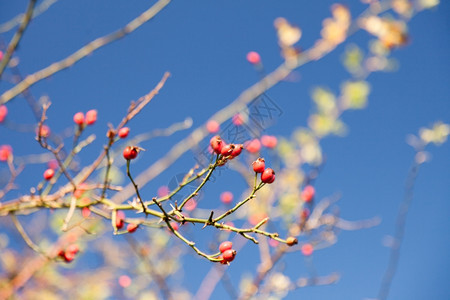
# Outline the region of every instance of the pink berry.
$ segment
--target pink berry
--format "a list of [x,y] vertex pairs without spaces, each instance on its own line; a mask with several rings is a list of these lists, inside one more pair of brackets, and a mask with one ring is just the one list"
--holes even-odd
[[254,65],[259,64],[261,63],[261,59],[259,54],[257,52],[253,51],[252,51],[248,53],[246,57],[248,62]]
[[313,186],[309,185],[306,185],[303,190],[301,195],[302,199],[306,202],[311,202],[313,199],[315,195],[315,190]]
[[230,156],[233,152],[235,147],[234,144],[226,144],[228,145],[224,145],[221,150],[221,154],[225,157]]
[[236,157],[241,154],[241,153],[243,149],[243,145],[241,144],[236,144],[238,145],[233,145],[235,146],[233,152],[232,151],[231,155],[233,158]]
[[2,123],[6,117],[8,113],[8,110],[6,106],[5,105],[1,105],[0,108],[0,123]]
[[77,188],[74,193],[74,197],[78,199],[81,198],[86,191],[87,189],[87,184],[85,183],[81,183]]
[[160,186],[157,191],[157,192],[158,197],[163,197],[168,195],[170,191],[168,187],[166,186]]
[[42,125],[40,128],[40,134],[38,131],[39,129],[36,130],[36,134],[40,135],[41,137],[46,138],[50,135],[51,131],[49,127],[46,125]]
[[261,175],[261,181],[264,183],[269,183],[269,184],[274,182],[275,178],[275,173],[273,169],[269,168],[268,168],[264,170],[264,171]]
[[230,204],[233,200],[233,193],[230,192],[230,191],[226,191],[222,193],[221,192],[220,198],[221,202],[225,204]]
[[259,140],[258,139],[254,139],[244,144],[245,147],[248,152],[253,153],[259,152],[261,148],[261,144]]
[[133,146],[128,146],[124,149],[123,153],[123,157],[127,160],[131,160],[136,158],[138,154],[138,148]]
[[50,168],[46,170],[45,171],[43,175],[44,179],[48,181],[52,179],[55,173],[56,172],[52,169]]
[[232,249],[232,242],[230,241],[225,241],[221,243],[219,247],[219,251],[222,253],[223,253],[228,250]]
[[83,207],[81,212],[83,217],[86,218],[88,218],[90,216],[91,212],[89,208],[90,207]]
[[312,245],[308,243],[307,243],[303,245],[302,244],[301,250],[302,254],[306,256],[308,256],[312,255],[312,254],[314,250]]
[[128,136],[130,129],[128,127],[125,127],[121,128],[118,132],[118,136],[121,138],[125,138]]
[[73,119],[75,123],[75,124],[82,125],[84,122],[85,118],[83,113],[82,112],[78,112],[74,115]]
[[232,119],[232,123],[237,126],[240,126],[244,124],[245,123],[244,116],[243,118],[242,114],[238,113],[234,115]]
[[97,120],[97,110],[93,109],[95,110],[89,110],[86,114],[86,123],[87,125],[91,125],[95,123]]
[[3,145],[1,146],[0,147],[0,161],[7,161],[12,154],[12,147],[9,145]]
[[69,245],[66,249],[66,253],[69,252],[75,254],[77,254],[79,251],[79,246],[76,244],[73,244]]
[[4,55],[2,51],[0,51],[0,62],[2,60]]
[[179,226],[178,222],[170,222],[170,223],[172,227],[175,231],[178,231],[179,227]]
[[49,168],[55,170],[59,167],[58,163],[56,159],[51,159],[53,160],[48,161],[47,165],[48,167]]
[[197,202],[193,199],[191,199],[185,204],[184,209],[187,211],[193,211],[197,206]]
[[277,138],[275,136],[263,135],[261,138],[261,142],[264,147],[269,148],[275,148],[277,144]]
[[70,263],[75,258],[75,254],[71,252],[66,252],[68,251],[64,252],[63,257],[66,263]]
[[132,282],[131,278],[129,276],[125,275],[121,275],[118,280],[119,285],[123,288],[126,288],[130,286]]
[[252,163],[253,169],[256,173],[263,173],[265,169],[265,162],[264,158],[259,158]]
[[115,224],[117,229],[121,229],[124,225],[125,219],[125,215],[123,211],[116,211],[116,220]]
[[222,255],[224,261],[229,262],[233,261],[236,255],[236,251],[232,249],[230,249],[225,251],[224,251]]
[[127,231],[130,233],[132,233],[136,231],[139,225],[137,224],[135,224],[131,223],[127,225]]
[[224,143],[220,137],[221,136],[213,136],[210,141],[210,145],[212,149],[216,154],[220,154],[221,152],[222,146],[223,148]]
[[206,127],[209,133],[216,133],[220,130],[220,126],[218,122],[214,120],[209,120],[206,125]]

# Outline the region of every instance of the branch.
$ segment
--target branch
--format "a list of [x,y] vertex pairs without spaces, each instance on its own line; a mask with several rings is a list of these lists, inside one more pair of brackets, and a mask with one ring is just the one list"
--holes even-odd
[[[130,22],[124,27],[114,32],[102,37],[96,39],[78,50],[64,59],[28,76],[18,84],[4,93],[0,97],[0,105],[6,103],[36,83],[60,71],[70,67],[80,60],[94,52],[96,50],[108,44],[124,37],[132,32],[150,20],[166,6],[170,3],[170,0],[160,0],[139,16]],[[7,56],[3,59],[2,64],[7,61]],[[36,0],[32,0],[34,3]]]
[[1,78],[4,71],[19,43],[21,39],[31,20],[35,4],[37,0],[30,0],[30,1],[28,5],[27,10],[21,24],[12,39],[3,58],[0,62],[0,78]]

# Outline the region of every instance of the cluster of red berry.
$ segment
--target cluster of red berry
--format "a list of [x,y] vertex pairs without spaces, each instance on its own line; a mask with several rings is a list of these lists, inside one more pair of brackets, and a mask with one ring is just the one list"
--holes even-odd
[[[124,227],[125,223],[125,216],[124,212],[119,210],[119,211],[116,212],[116,217],[115,224],[117,229],[120,229]],[[127,231],[130,233],[132,233],[136,231],[139,226],[138,224],[133,223],[129,223],[127,226]]]
[[275,180],[275,171],[271,168],[265,168],[265,162],[264,158],[259,158],[252,163],[253,169],[256,173],[261,173],[261,180],[263,183],[267,183],[269,184],[274,182]]
[[65,250],[61,249],[58,253],[58,256],[64,259],[65,262],[68,263],[72,261],[75,257],[75,255],[79,252],[79,248],[77,244],[72,244],[68,246],[67,247]]
[[85,115],[81,112],[76,113],[73,118],[74,122],[81,127],[82,126],[85,124],[87,125],[91,125],[95,123],[97,120],[97,110],[93,109],[95,110],[89,110]]
[[221,243],[219,247],[219,250],[221,254],[219,257],[219,259],[221,259],[220,263],[223,264],[228,264],[232,261],[233,261],[236,255],[236,251],[232,249],[232,242],[228,241],[225,241]]
[[243,145],[241,144],[227,144],[220,136],[216,135],[216,136],[212,137],[210,141],[210,144],[212,151],[218,155],[220,155],[219,160],[224,164],[228,159],[232,159],[240,155],[243,149]]

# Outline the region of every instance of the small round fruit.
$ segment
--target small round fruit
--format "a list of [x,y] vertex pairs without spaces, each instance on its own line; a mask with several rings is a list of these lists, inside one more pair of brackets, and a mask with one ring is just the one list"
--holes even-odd
[[132,233],[136,231],[139,225],[137,224],[135,224],[131,223],[127,225],[127,231],[130,233]]
[[117,211],[116,214],[116,220],[115,224],[117,229],[121,229],[124,225],[125,219],[125,215],[123,211]]
[[230,241],[225,241],[221,243],[219,247],[219,251],[222,253],[223,253],[228,250],[232,249],[232,242]]
[[230,204],[233,200],[233,193],[229,191],[226,191],[221,193],[220,198],[221,202],[225,204]]
[[241,144],[236,144],[238,145],[233,145],[235,146],[233,152],[231,154],[232,158],[236,157],[241,154],[241,153],[243,149],[243,145]]
[[253,153],[259,152],[261,148],[261,144],[259,140],[258,139],[254,139],[250,141],[246,143],[245,142],[245,147],[248,152]]
[[263,173],[265,169],[265,162],[264,158],[259,158],[252,163],[253,169],[256,173]]
[[220,137],[221,136],[217,136],[219,135],[212,137],[210,141],[210,145],[212,149],[216,154],[220,154],[223,146],[224,146],[224,143]]
[[213,120],[209,120],[206,125],[206,127],[209,133],[217,133],[220,129],[220,125],[217,121]]
[[8,113],[8,110],[6,106],[5,105],[1,105],[0,108],[0,123],[2,123],[6,117]]
[[306,202],[311,202],[313,199],[315,195],[315,190],[313,186],[309,185],[306,185],[303,190],[301,195],[303,200]]
[[128,146],[124,149],[123,153],[123,157],[127,160],[131,160],[136,158],[138,154],[138,148],[133,146]]
[[276,147],[277,143],[278,142],[276,137],[275,136],[263,135],[261,138],[261,142],[264,147],[271,149]]
[[227,144],[229,145],[224,145],[221,150],[221,154],[225,157],[230,156],[233,152],[235,148],[234,144]]
[[267,183],[269,184],[274,182],[275,178],[275,173],[273,169],[269,168],[268,168],[264,170],[264,171],[261,175],[261,180],[263,183]]
[[0,161],[7,161],[12,154],[12,147],[9,145],[3,145],[1,146],[0,147]]
[[74,115],[73,119],[76,124],[81,125],[84,123],[85,119],[84,114],[82,112],[78,112]]
[[286,244],[291,247],[292,246],[296,245],[297,243],[298,245],[298,241],[297,238],[293,237],[288,237],[286,241]]
[[124,137],[125,139],[128,135],[130,130],[128,127],[125,127],[121,128],[118,132],[118,136],[123,139]]
[[222,255],[223,256],[223,260],[227,262],[229,262],[233,261],[236,255],[236,251],[232,249],[230,249],[225,251],[224,251]]
[[47,180],[47,181],[52,179],[55,173],[56,172],[52,169],[50,168],[46,170],[45,171],[43,175],[44,179]]
[[260,55],[256,52],[254,51],[250,51],[247,55],[246,57],[248,62],[254,65],[260,64],[261,63],[261,59]]
[[312,255],[312,254],[314,250],[312,245],[308,243],[304,244],[301,248],[301,251],[304,256],[308,256]]
[[73,254],[77,254],[79,251],[79,246],[76,244],[73,244],[69,245],[66,249],[66,253],[69,252]]
[[86,123],[87,125],[91,125],[95,123],[97,120],[97,110],[93,109],[94,110],[89,110],[86,114]]

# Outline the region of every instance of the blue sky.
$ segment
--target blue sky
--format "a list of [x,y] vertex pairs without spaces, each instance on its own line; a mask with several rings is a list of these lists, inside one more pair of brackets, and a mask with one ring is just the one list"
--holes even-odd
[[[70,126],[74,112],[96,108],[100,111],[96,134],[103,138],[107,122],[119,123],[130,101],[150,91],[166,70],[173,74],[161,93],[130,126],[136,134],[156,128],[164,128],[187,117],[193,117],[195,127],[200,126],[215,112],[230,103],[247,87],[257,81],[258,75],[245,59],[246,52],[253,50],[260,53],[266,69],[270,71],[281,63],[273,21],[280,16],[301,27],[303,35],[299,45],[308,49],[318,37],[322,20],[329,16],[330,1],[175,1],[159,15],[126,38],[101,49],[69,69],[39,83],[31,89],[35,96],[48,95],[53,103],[49,113],[49,125],[57,131]],[[383,237],[393,233],[396,214],[403,195],[405,179],[414,154],[405,141],[407,135],[438,120],[450,123],[450,2],[443,1],[436,9],[420,13],[410,22],[409,31],[411,40],[408,46],[395,51],[391,54],[399,63],[398,71],[391,73],[375,73],[368,78],[372,89],[366,110],[345,113],[343,119],[350,129],[345,138],[329,137],[322,144],[328,162],[316,183],[318,198],[341,192],[343,197],[339,204],[343,218],[354,220],[380,216],[383,222],[375,228],[353,232],[342,232],[336,245],[314,254],[314,264],[320,276],[335,271],[340,272],[343,278],[334,286],[306,288],[293,293],[287,299],[361,299],[375,297],[388,260],[388,249],[382,245]],[[433,159],[421,167],[409,216],[398,271],[393,283],[390,299],[450,299],[450,259],[449,213],[450,209],[450,144],[428,148]],[[32,21],[18,49],[22,74],[31,73],[65,57],[93,39],[118,29],[151,5],[152,1],[60,0],[44,14]],[[331,54],[319,61],[308,64],[298,70],[301,80],[297,82],[283,82],[267,92],[281,109],[283,113],[265,133],[288,137],[295,128],[306,125],[306,119],[312,108],[310,94],[314,86],[326,86],[337,92],[341,83],[349,77],[339,61],[345,47],[340,46]],[[186,133],[178,133],[168,139],[157,139],[143,146],[151,149],[151,158],[144,160],[135,170],[143,169],[162,155]],[[184,273],[198,272],[187,284],[195,291],[209,268],[209,263],[190,257]],[[193,164],[192,154],[187,154],[147,188],[153,188],[168,182],[173,175],[184,171]],[[242,274],[252,271],[244,266],[245,258],[257,249],[247,247],[244,253],[229,270],[236,288]],[[26,1],[20,0],[1,4],[0,24],[25,9]],[[0,127],[0,137],[14,146],[18,155],[41,151],[37,144],[25,147],[22,140],[12,140],[9,132]],[[22,110],[23,99],[18,98],[8,104],[12,118],[32,120],[31,112]],[[293,275],[306,275],[302,256],[293,254],[286,271]],[[369,35],[360,31],[349,40],[365,48]],[[357,1],[347,1],[353,15],[360,13],[364,6]],[[219,299],[226,298],[225,290],[219,285],[214,295]],[[22,180],[23,187],[34,183],[30,176]],[[87,160],[97,155],[96,150],[82,157]],[[4,41],[10,41],[12,31],[1,36]],[[38,168],[30,167],[25,174],[33,174]],[[103,142],[100,138],[94,145],[98,148]],[[0,92],[9,85],[1,82]]]

